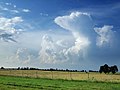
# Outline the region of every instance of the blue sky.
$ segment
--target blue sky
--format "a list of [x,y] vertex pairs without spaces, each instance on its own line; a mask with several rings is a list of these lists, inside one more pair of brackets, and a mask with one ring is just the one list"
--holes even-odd
[[120,1],[118,0],[61,0],[6,0],[0,0],[0,44],[1,42],[0,49],[0,62],[1,60],[0,66],[9,67],[26,67],[51,68],[76,69],[80,70],[83,69],[90,70],[88,69],[98,70],[100,65],[102,65],[106,63],[110,65],[117,65],[120,69],[120,48],[119,50],[120,42],[119,43],[120,35],[120,20],[119,22],[120,16]]

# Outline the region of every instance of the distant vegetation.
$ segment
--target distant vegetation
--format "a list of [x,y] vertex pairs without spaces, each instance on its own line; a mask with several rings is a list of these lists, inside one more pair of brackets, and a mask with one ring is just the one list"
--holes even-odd
[[54,69],[55,68],[45,69],[34,68],[28,67],[23,67],[13,68],[9,68],[1,67],[0,69],[3,70],[1,69],[8,70],[37,70],[50,71],[62,71],[75,72],[87,72],[85,73],[90,72],[97,72],[99,71],[89,70],[90,71],[83,70],[77,71],[79,70],[75,70],[63,69],[56,69],[58,68]]
[[108,73],[112,72],[114,75],[117,71],[118,73],[118,69],[116,65],[112,66],[108,66],[106,63],[104,66],[100,66],[100,70],[99,71],[100,73],[104,72],[105,74]]
[[[54,69],[53,68],[47,69],[41,69],[37,68],[25,67],[11,68],[7,68],[1,67],[0,71],[0,75],[11,76],[29,77],[38,78],[43,78],[56,79],[60,79],[75,80],[85,80],[100,81],[113,81],[120,82],[120,73],[116,73],[116,75],[115,73],[114,74],[112,70],[116,70],[114,71],[116,72],[119,70],[117,69],[112,69],[111,68],[112,73],[111,74],[109,70],[109,75],[107,71],[109,67],[109,66],[105,64],[104,66],[100,66],[100,70],[98,71],[89,70],[89,71],[84,70],[78,71],[78,70],[60,69],[56,69],[58,68]],[[112,65],[111,67],[113,67]],[[103,72],[105,73],[102,73]]]
[[42,69],[30,67],[25,67],[11,68],[7,68],[1,67],[0,69],[3,70],[1,69],[8,70],[37,70],[50,71],[61,71],[74,72],[87,72],[85,73],[92,72],[100,72],[100,73],[104,72],[105,74],[108,73],[112,72],[114,75],[117,71],[118,73],[118,69],[116,65],[112,66],[109,66],[106,64],[102,66],[101,65],[99,71],[91,70],[88,71],[84,70],[79,70],[81,71],[75,70],[63,69],[59,69],[55,68],[57,69],[52,68],[48,69]]
[[[100,66],[100,70],[98,71],[89,70],[89,71],[84,70],[78,71],[79,70],[60,69],[52,69],[54,68],[47,69],[43,69],[27,67],[9,68],[1,67],[0,70],[0,90],[120,90],[120,73],[114,74],[113,71],[116,73],[119,70],[117,69],[119,68],[113,69],[113,67],[115,68],[115,65],[110,67],[106,64],[102,66]],[[109,72],[107,71],[110,70]],[[106,74],[109,73],[111,74]],[[103,72],[105,73],[102,73]],[[110,73],[111,72],[113,73]]]

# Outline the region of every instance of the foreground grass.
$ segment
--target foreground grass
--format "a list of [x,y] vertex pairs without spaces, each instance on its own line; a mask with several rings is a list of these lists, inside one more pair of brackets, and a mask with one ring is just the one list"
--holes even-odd
[[55,79],[57,80],[49,79],[33,78],[17,77],[4,76],[0,76],[0,90],[120,90],[120,83],[110,82],[105,82],[89,81],[83,81],[67,80],[61,80]]

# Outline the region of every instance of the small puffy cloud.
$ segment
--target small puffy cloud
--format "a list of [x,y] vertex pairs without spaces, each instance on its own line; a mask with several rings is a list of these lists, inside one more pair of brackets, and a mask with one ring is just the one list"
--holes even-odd
[[5,3],[6,6],[13,6],[15,9],[16,7],[17,6],[11,3]]
[[1,10],[6,11],[10,10],[6,7],[3,7],[1,4],[0,9]]
[[20,17],[15,17],[10,20],[14,23],[18,23],[23,21],[24,20]]
[[10,3],[4,3],[7,5],[13,5]]
[[0,9],[3,11],[6,11],[11,13],[14,14],[20,13],[20,11],[18,10],[13,9],[9,9],[5,7],[2,7],[1,5]]
[[18,6],[14,5],[12,6],[15,8]]
[[112,31],[113,27],[114,26],[105,25],[104,26],[100,28],[96,27],[94,29],[97,34],[98,34],[96,42],[96,45],[100,47],[103,46],[107,45],[111,45],[113,41],[114,32]]
[[29,9],[25,9],[17,8],[17,6],[11,3],[4,3],[6,4],[1,4],[0,9],[2,11],[7,11],[2,13],[6,13],[13,14],[17,14],[20,13],[18,14],[23,13],[27,13],[31,11]]
[[16,7],[17,6],[11,3],[5,3],[5,5],[9,6],[13,6],[15,9]]
[[7,8],[1,8],[2,10],[6,11],[10,10]]
[[28,13],[26,12],[30,12],[30,10],[28,9],[24,9],[21,11]]
[[12,14],[13,13],[19,13],[19,11],[17,10],[10,10]]
[[40,13],[40,16],[48,16],[48,14],[46,13]]

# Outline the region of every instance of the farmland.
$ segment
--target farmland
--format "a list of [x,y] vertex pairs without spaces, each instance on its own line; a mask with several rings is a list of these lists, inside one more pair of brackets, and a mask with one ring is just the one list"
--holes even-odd
[[35,70],[0,70],[0,75],[13,76],[29,77],[38,78],[43,78],[54,79],[58,79],[73,80],[86,80],[99,81],[103,81],[114,82],[112,81],[116,82],[120,82],[120,74],[116,73],[118,74],[105,74],[103,73],[101,74],[97,72],[91,72],[87,73],[83,72],[75,72],[59,71],[51,71]]
[[106,74],[102,73],[102,74],[91,72],[92,73],[78,72],[69,72],[55,71],[51,71],[33,70],[0,70],[0,90],[33,90],[33,89],[36,90],[97,90],[95,89],[102,90],[119,90],[120,88],[120,75],[118,74],[115,75],[111,74]]

